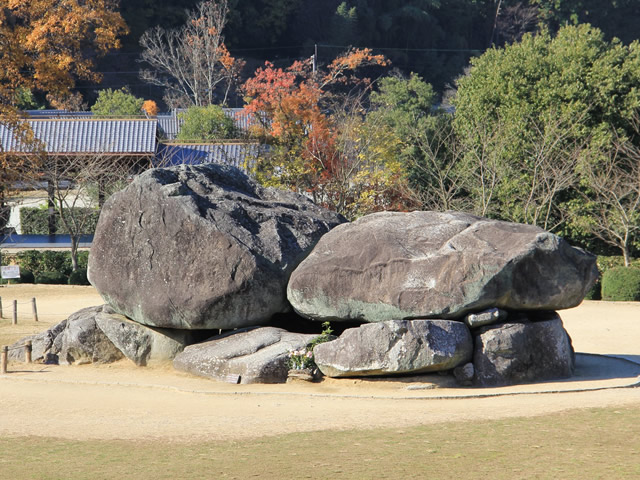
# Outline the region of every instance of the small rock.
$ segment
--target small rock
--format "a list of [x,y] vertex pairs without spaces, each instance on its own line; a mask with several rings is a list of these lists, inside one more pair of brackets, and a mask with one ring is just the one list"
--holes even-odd
[[473,379],[475,372],[473,363],[467,363],[467,364],[455,368],[453,371],[454,376],[459,384],[465,386],[469,386],[473,384]]
[[494,324],[507,319],[508,313],[504,310],[497,308],[493,308],[477,313],[467,315],[464,320],[467,325],[472,329],[487,325]]

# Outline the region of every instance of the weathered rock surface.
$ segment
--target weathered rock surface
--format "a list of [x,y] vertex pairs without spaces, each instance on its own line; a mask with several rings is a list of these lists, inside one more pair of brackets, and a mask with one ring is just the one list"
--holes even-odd
[[15,347],[21,347],[28,340],[32,340],[32,361],[37,362],[68,364],[109,363],[125,357],[96,324],[96,317],[104,312],[105,306],[98,306],[85,308],[74,313],[69,318],[38,334],[23,338],[10,347],[10,359],[15,361],[24,362],[24,349]]
[[106,301],[119,313],[148,326],[184,329],[224,329],[263,324],[275,313],[287,311],[286,287],[290,274],[323,234],[345,220],[340,216],[319,207],[304,197],[290,192],[262,187],[233,167],[211,164],[150,170],[137,177],[128,187],[110,197],[102,210],[92,246],[88,270],[89,279]]
[[32,362],[42,362],[48,353],[54,352],[55,356],[59,351],[54,348],[54,342],[58,335],[63,332],[66,326],[67,320],[64,320],[43,332],[23,338],[9,347],[9,359],[13,361],[23,362],[25,358],[24,348],[21,347],[28,341],[32,341]]
[[99,328],[120,351],[137,365],[144,366],[154,362],[170,361],[189,344],[193,343],[191,331],[152,328],[134,322],[119,314],[101,312],[96,315],[95,320]]
[[563,327],[562,321],[558,315],[554,313],[546,320],[529,322],[500,324],[482,328],[475,337],[475,348],[473,358],[474,370],[474,384],[484,386],[508,385],[569,377],[573,374],[575,357],[570,338]]
[[347,329],[337,340],[317,345],[314,349],[314,356],[316,363],[323,374],[332,377],[368,376],[395,374],[420,373],[447,370],[469,361],[472,357],[473,347],[471,335],[465,323],[446,320],[398,320],[363,325],[359,328]]
[[438,318],[458,319],[467,314],[494,307],[510,310],[557,310],[578,305],[596,280],[598,274],[594,256],[571,246],[561,238],[533,226],[496,221],[457,212],[421,212],[403,213],[383,212],[363,217],[352,223],[338,226],[321,239],[311,253],[292,274],[288,287],[288,297],[295,310],[303,316],[319,320],[359,320],[377,322],[393,319]]
[[288,371],[288,355],[290,351],[303,348],[318,335],[299,334],[272,327],[260,327],[231,332],[202,343],[189,346],[175,357],[173,364],[176,369],[197,375],[234,383],[286,383]]
[[64,330],[58,335],[54,341],[53,353],[58,355],[60,364],[110,363],[123,358],[122,354],[96,324],[96,315],[102,311],[103,306],[86,308],[72,314],[67,320]]

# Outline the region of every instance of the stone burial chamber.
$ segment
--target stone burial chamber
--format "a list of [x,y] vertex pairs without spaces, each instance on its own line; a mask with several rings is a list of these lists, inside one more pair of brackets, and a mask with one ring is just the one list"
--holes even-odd
[[574,354],[570,338],[555,310],[577,306],[595,282],[598,274],[594,256],[537,227],[492,220],[457,212],[419,212],[403,213],[385,212],[364,217],[352,223],[338,226],[322,238],[311,253],[292,274],[288,289],[288,297],[296,312],[307,318],[337,322],[359,320],[364,324],[358,328],[346,330],[338,340],[317,346],[315,350],[316,363],[325,375],[338,377],[410,374],[452,370],[462,385],[497,386],[571,376],[574,366]]
[[[493,220],[458,212],[385,212],[368,215],[350,223],[299,195],[260,186],[237,169],[214,164],[149,170],[108,200],[101,214],[89,259],[89,279],[108,304],[64,322],[34,340],[34,353],[57,355],[62,362],[111,361],[126,357],[142,366],[155,359],[172,360],[176,369],[223,381],[275,383],[286,381],[290,351],[309,348],[321,332],[321,322],[329,321],[342,334],[312,348],[315,362],[322,374],[333,377],[413,375],[435,372],[452,373],[461,385],[494,386],[571,376],[575,364],[572,343],[556,311],[577,306],[597,279],[596,257],[537,227]],[[84,351],[77,345],[92,342]]]

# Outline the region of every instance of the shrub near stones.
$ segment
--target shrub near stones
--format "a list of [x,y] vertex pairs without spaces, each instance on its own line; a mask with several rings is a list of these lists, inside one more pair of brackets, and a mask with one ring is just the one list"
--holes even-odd
[[603,275],[602,280],[602,299],[612,301],[640,301],[640,268],[628,267],[616,267],[606,271]]

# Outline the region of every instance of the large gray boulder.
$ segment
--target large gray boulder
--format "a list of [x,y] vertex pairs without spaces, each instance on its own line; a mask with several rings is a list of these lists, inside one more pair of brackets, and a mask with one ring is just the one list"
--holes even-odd
[[9,347],[9,359],[13,361],[22,362],[25,360],[25,355],[24,346],[28,340],[32,342],[32,362],[41,362],[45,360],[48,354],[57,355],[60,351],[53,346],[56,339],[64,330],[68,320],[63,321],[40,333],[23,338]]
[[318,320],[358,320],[376,322],[394,319],[434,318],[459,319],[466,314],[493,308],[509,310],[555,310],[573,307],[580,303],[598,277],[595,256],[572,247],[562,239],[535,226],[496,221],[462,213],[418,212],[409,213],[384,212],[365,216],[350,224],[340,225],[324,236],[311,253],[292,274],[288,287],[288,297],[295,310],[303,316]]
[[384,375],[413,374],[448,370],[467,362],[472,358],[473,348],[472,337],[467,326],[461,322],[446,320],[398,320],[363,325],[357,328],[347,329],[337,340],[317,345],[314,349],[314,359],[322,373],[331,377],[374,376]]
[[285,383],[289,368],[288,363],[290,351],[302,349],[318,335],[292,333],[273,327],[260,327],[251,329],[243,329],[220,336],[206,342],[189,346],[176,356],[173,362],[174,367],[178,370],[226,382],[247,384],[254,383]]
[[323,234],[345,220],[340,216],[317,206],[303,196],[281,190],[262,187],[233,167],[210,164],[149,170],[138,177],[128,187],[110,197],[102,210],[93,241],[88,268],[88,278],[109,305],[118,312],[139,323],[150,326],[183,329],[228,329],[267,323],[272,314],[288,310],[286,287],[290,274]]
[[103,306],[85,308],[71,315],[66,321],[65,329],[55,338],[51,352],[58,355],[60,364],[110,363],[124,358],[122,353],[99,328],[96,323],[96,315],[103,311]]
[[184,330],[159,329],[150,327],[134,322],[119,314],[100,312],[95,317],[96,324],[107,337],[123,354],[137,365],[145,366],[151,363],[159,363],[171,360],[189,344],[193,342],[192,331]]
[[481,328],[475,338],[475,348],[473,357],[474,371],[474,384],[481,386],[492,386],[509,385],[570,377],[574,372],[575,358],[570,337],[563,328],[562,319],[553,312],[548,319],[530,322],[526,320],[516,323],[507,323]]

